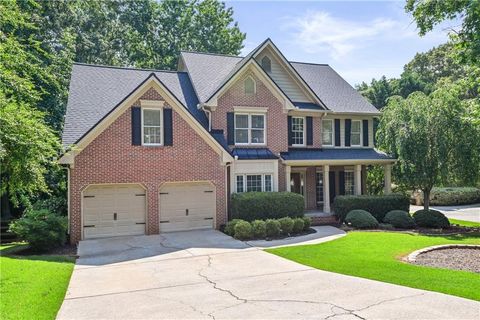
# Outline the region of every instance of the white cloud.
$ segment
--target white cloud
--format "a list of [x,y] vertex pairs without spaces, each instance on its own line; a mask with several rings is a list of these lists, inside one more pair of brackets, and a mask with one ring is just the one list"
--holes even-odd
[[397,30],[400,24],[395,20],[384,18],[379,18],[366,22],[361,22],[351,21],[332,16],[330,13],[322,11],[313,11],[301,16],[289,18],[285,26],[292,34],[295,44],[299,46],[308,53],[328,52],[333,58],[337,60],[346,56],[356,49],[365,46],[369,40],[387,35],[394,36],[399,36],[393,31]]

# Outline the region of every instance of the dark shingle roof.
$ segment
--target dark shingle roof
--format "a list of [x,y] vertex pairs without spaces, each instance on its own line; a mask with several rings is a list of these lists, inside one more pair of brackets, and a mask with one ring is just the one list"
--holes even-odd
[[160,71],[112,67],[78,64],[74,64],[71,75],[70,88],[62,140],[63,145],[67,146],[75,143],[81,138],[131,93],[153,74],[162,82],[203,126],[207,127],[207,119],[204,113],[197,108],[198,101],[187,73],[178,72]]
[[278,157],[271,151],[267,148],[235,148],[232,152],[233,157],[234,156],[238,156],[239,161],[240,160],[251,160],[258,159],[256,160],[265,159],[278,159]]
[[230,153],[231,153],[231,149],[230,151],[227,141],[225,139],[223,130],[211,130],[211,132],[210,132],[213,137],[224,149]]
[[282,152],[280,157],[286,160],[349,160],[353,159],[358,160],[393,160],[395,159],[382,152],[375,149],[354,149],[356,148],[348,149],[326,149],[291,149],[287,152]]
[[291,64],[330,110],[343,113],[366,113],[379,114],[380,112],[362,96],[336,72],[329,65],[292,62]]

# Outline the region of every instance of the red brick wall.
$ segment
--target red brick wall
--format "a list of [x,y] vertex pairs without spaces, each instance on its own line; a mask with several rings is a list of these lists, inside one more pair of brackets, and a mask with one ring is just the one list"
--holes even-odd
[[[226,222],[225,175],[225,167],[221,166],[219,156],[191,127],[177,112],[173,111],[173,146],[157,147],[131,146],[131,111],[129,107],[122,115],[75,157],[75,165],[71,172],[70,192],[71,202],[71,242],[76,244],[81,238],[81,191],[91,184],[112,183],[141,183],[147,188],[147,234],[155,234],[159,232],[158,195],[159,188],[164,182],[173,181],[196,181],[207,180],[212,182],[216,187],[216,227]],[[164,100],[154,89],[150,89],[142,98],[150,100]]]

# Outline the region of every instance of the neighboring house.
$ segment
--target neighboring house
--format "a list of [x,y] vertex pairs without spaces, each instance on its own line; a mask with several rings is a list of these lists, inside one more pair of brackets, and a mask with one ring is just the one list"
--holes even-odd
[[218,227],[227,222],[230,193],[250,191],[293,191],[304,195],[306,208],[330,212],[334,196],[341,194],[361,194],[365,191],[366,165],[385,164],[387,193],[389,187],[391,164],[395,161],[374,148],[373,120],[380,112],[362,97],[328,65],[289,62],[268,38],[245,57],[189,52],[181,52],[177,72],[145,70],[78,64],[73,66],[62,144],[68,150],[59,161],[68,167],[70,236],[73,243],[83,239],[121,235],[152,234],[168,231]]

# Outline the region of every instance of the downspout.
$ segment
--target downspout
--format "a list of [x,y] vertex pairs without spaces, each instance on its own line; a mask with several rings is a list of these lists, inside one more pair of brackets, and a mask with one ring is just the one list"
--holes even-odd
[[70,210],[71,212],[70,207],[71,207],[70,202],[70,166],[65,167],[67,168],[67,221],[68,219],[67,234],[71,235],[70,234]]
[[208,130],[210,133],[211,129],[211,111],[205,108],[205,104],[203,103],[199,103],[196,107],[207,113],[208,121]]

